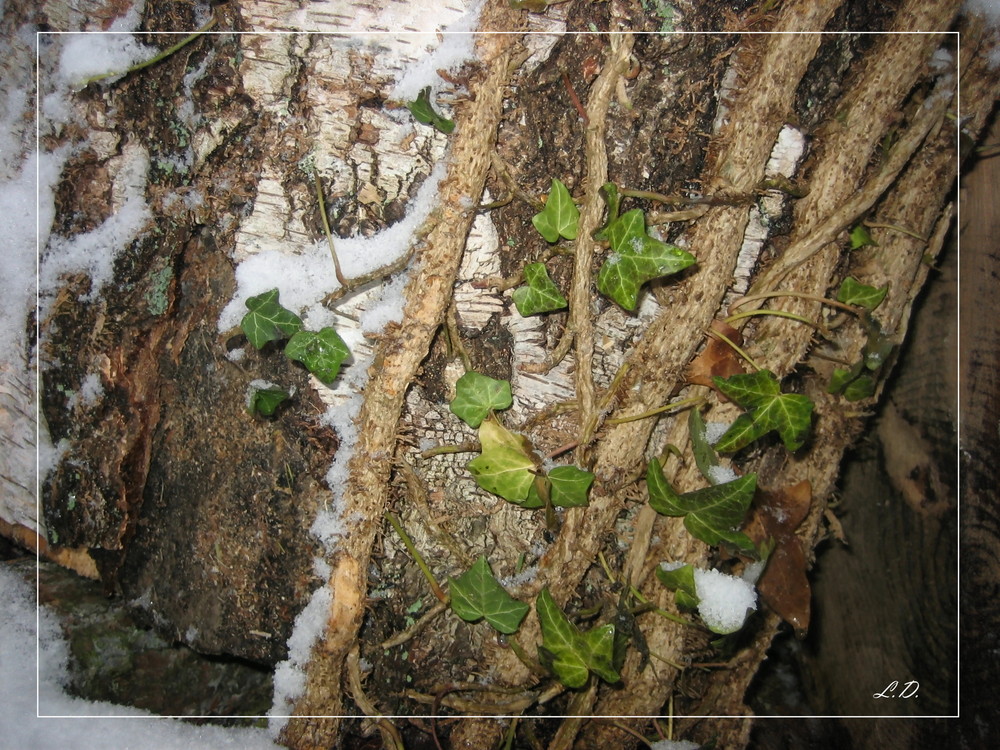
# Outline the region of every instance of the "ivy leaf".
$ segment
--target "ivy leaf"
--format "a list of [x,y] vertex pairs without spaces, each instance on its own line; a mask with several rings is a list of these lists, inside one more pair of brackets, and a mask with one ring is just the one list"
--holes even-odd
[[666,479],[658,459],[652,459],[647,470],[647,485],[649,493],[649,504],[659,514],[671,516],[684,516],[684,525],[693,536],[713,546],[726,542],[745,550],[754,550],[754,544],[745,534],[732,530],[741,524],[752,500],[756,485],[756,474],[747,474],[732,481],[678,495]]
[[597,285],[600,292],[613,300],[625,309],[632,311],[637,307],[639,290],[646,282],[679,272],[696,262],[694,257],[682,248],[659,241],[646,234],[644,214],[640,209],[635,209],[622,215],[606,229],[606,234],[610,242],[612,251],[598,272]]
[[290,392],[272,384],[261,381],[252,381],[248,389],[247,398],[247,409],[252,414],[259,414],[263,416],[272,416],[279,405],[290,397]]
[[510,382],[495,379],[473,371],[467,371],[456,383],[456,395],[450,404],[450,410],[473,428],[478,428],[491,411],[509,408],[512,404],[512,395]]
[[675,600],[678,605],[687,609],[696,609],[698,602],[693,565],[685,564],[673,567],[665,567],[666,562],[656,567],[655,573],[660,582],[667,588],[675,591]]
[[240,325],[247,338],[256,349],[261,349],[267,342],[288,337],[301,330],[303,326],[302,320],[295,314],[279,304],[279,292],[276,288],[262,294],[247,299],[245,303],[249,311],[242,320]]
[[712,481],[713,469],[719,466],[718,455],[708,442],[705,423],[698,408],[692,408],[689,415],[689,432],[692,443],[692,451],[699,470],[706,479]]
[[574,466],[559,466],[549,471],[547,478],[551,482],[550,497],[553,506],[560,507],[573,507],[586,506],[588,502],[588,493],[595,477],[593,473],[578,468]]
[[837,300],[844,303],[860,306],[870,311],[875,309],[884,299],[888,290],[888,285],[878,288],[862,284],[851,277],[846,277],[840,285],[837,296]]
[[866,227],[861,223],[852,229],[850,233],[851,251],[866,246],[877,246],[877,244],[872,238]]
[[342,363],[350,354],[349,348],[333,328],[327,327],[317,332],[309,331],[300,331],[291,338],[285,348],[285,355],[291,359],[302,362],[312,374],[325,384],[330,384],[337,377]]
[[472,567],[464,574],[458,578],[451,577],[449,590],[451,607],[459,617],[468,622],[474,622],[484,618],[492,626],[501,633],[512,634],[516,631],[530,608],[528,604],[519,601],[510,596],[494,577],[486,557],[481,555]]
[[548,243],[556,243],[560,237],[571,240],[576,238],[578,230],[579,211],[573,202],[568,190],[560,180],[553,178],[551,188],[543,211],[532,217],[532,223]]
[[862,375],[848,384],[844,389],[843,394],[847,401],[852,402],[863,400],[872,396],[875,391],[875,381],[870,375]]
[[716,387],[726,396],[748,411],[738,417],[714,446],[718,452],[734,452],[773,430],[778,432],[788,450],[793,452],[803,445],[810,429],[813,402],[805,395],[781,393],[778,379],[768,369],[749,374],[738,374],[726,379],[713,377]]
[[430,100],[430,86],[423,88],[415,101],[408,102],[407,107],[418,122],[430,125],[444,134],[450,134],[455,129],[455,123],[451,120],[443,117],[434,110]]
[[581,632],[566,616],[552,598],[549,590],[545,587],[536,599],[536,609],[542,634],[542,644],[538,649],[540,661],[567,687],[574,689],[584,687],[591,671],[610,684],[617,683],[621,678],[613,663],[615,627],[612,623],[596,627],[585,633]]
[[468,463],[467,467],[480,487],[511,502],[521,503],[527,499],[535,477],[534,472],[536,464],[530,454],[530,449],[525,438],[510,432],[494,419],[485,419],[479,427],[479,434],[482,451],[480,455]]
[[512,297],[519,313],[523,317],[561,309],[567,306],[567,300],[563,297],[550,277],[544,264],[540,263],[531,263],[524,266],[524,273],[527,285],[520,287],[514,291]]

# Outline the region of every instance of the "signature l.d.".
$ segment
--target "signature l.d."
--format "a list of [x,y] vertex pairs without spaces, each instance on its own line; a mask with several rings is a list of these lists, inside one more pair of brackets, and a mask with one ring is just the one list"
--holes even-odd
[[899,682],[894,680],[885,688],[881,692],[873,694],[873,698],[877,699],[884,698],[901,698],[905,699],[915,697],[919,688],[919,682],[914,680],[906,682],[898,692]]

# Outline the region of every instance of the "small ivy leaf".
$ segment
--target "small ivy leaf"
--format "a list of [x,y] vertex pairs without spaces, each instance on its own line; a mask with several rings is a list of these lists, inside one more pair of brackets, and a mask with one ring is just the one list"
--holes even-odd
[[637,305],[639,290],[646,282],[676,273],[693,264],[695,260],[691,254],[679,247],[656,240],[646,234],[644,214],[639,208],[623,214],[606,231],[612,251],[598,272],[597,285],[600,292],[613,300],[626,310],[634,311]]
[[558,507],[579,507],[588,505],[588,493],[596,475],[592,473],[573,466],[560,466],[552,469],[547,476],[551,484],[550,493],[550,499],[553,506]]
[[732,481],[678,495],[666,479],[658,459],[653,458],[648,465],[647,480],[650,508],[663,515],[684,517],[684,525],[692,535],[710,545],[717,546],[724,542],[748,551],[754,550],[753,542],[744,534],[733,530],[741,524],[752,500],[756,485],[756,474],[747,474]]
[[837,296],[837,300],[846,304],[857,305],[870,311],[875,309],[884,299],[888,290],[888,285],[878,288],[862,284],[851,277],[846,277],[840,285]]
[[514,291],[512,297],[519,313],[523,317],[561,309],[567,306],[567,301],[551,279],[544,264],[540,263],[531,263],[524,266],[524,273],[527,285],[520,287]]
[[290,397],[290,392],[273,384],[262,381],[252,381],[248,389],[247,396],[247,408],[250,413],[268,417],[273,415],[279,405]]
[[864,349],[864,363],[869,370],[876,371],[882,367],[893,351],[895,345],[888,335],[879,328],[877,323],[872,321]]
[[510,382],[495,379],[473,371],[467,371],[456,383],[456,395],[450,404],[450,410],[473,428],[478,428],[491,411],[507,409],[513,404]]
[[677,592],[687,594],[688,598],[694,600],[696,607],[697,601],[696,588],[693,565],[687,564],[676,564],[662,563],[656,567],[655,573],[659,581],[666,587]]
[[465,621],[472,622],[485,618],[488,623],[501,633],[512,634],[516,631],[530,608],[528,604],[516,600],[497,582],[485,556],[480,556],[473,566],[464,574],[458,578],[450,577],[450,603],[454,612]]
[[480,455],[468,463],[467,467],[480,487],[511,502],[521,503],[527,499],[535,477],[536,463],[530,453],[530,449],[525,438],[510,432],[494,419],[490,418],[483,421],[479,428],[479,434],[482,451]]
[[877,246],[877,244],[872,238],[865,225],[857,225],[851,230],[850,234],[851,250],[855,250],[868,245]]
[[432,126],[439,131],[445,134],[450,134],[455,129],[455,123],[451,120],[443,117],[434,110],[430,100],[430,86],[423,88],[418,95],[418,99],[407,103],[407,107],[418,122]]
[[827,388],[827,392],[831,394],[843,393],[844,390],[851,382],[859,377],[864,367],[864,361],[859,361],[849,370],[841,368],[835,368],[831,377],[830,382]]
[[726,379],[713,377],[716,387],[726,396],[748,411],[736,419],[715,445],[715,449],[721,453],[737,451],[767,433],[777,431],[789,452],[796,450],[803,445],[811,427],[811,418],[814,405],[810,398],[800,394],[788,394],[780,392],[780,385],[774,374],[766,369],[750,374],[738,374]]
[[550,192],[543,210],[532,217],[532,223],[548,243],[556,243],[560,237],[570,240],[577,238],[579,212],[571,197],[567,188],[560,180],[553,178]]
[[612,224],[616,221],[619,215],[620,203],[620,196],[617,187],[614,183],[609,182],[602,186],[603,193],[608,206],[608,215],[604,226],[599,229],[594,233],[593,238],[600,241],[607,240],[608,236],[607,231]]
[[350,350],[333,328],[327,327],[317,332],[309,331],[300,331],[291,338],[285,348],[285,353],[288,358],[302,362],[312,374],[325,384],[329,385],[338,375],[342,362],[350,356]]
[[247,338],[256,349],[261,349],[267,342],[292,336],[303,328],[302,320],[292,312],[279,304],[279,292],[276,288],[247,299],[245,303],[249,311],[243,318],[240,325]]
[[719,461],[716,452],[708,442],[705,423],[698,408],[692,408],[689,415],[689,432],[692,443],[692,449],[697,466],[704,477],[711,482],[715,483],[712,477],[714,468],[719,467]]
[[863,375],[850,382],[844,389],[843,394],[845,399],[850,402],[856,402],[871,397],[875,391],[875,381],[870,375]]
[[584,687],[591,671],[607,682],[613,684],[621,680],[620,675],[613,665],[615,626],[611,624],[596,627],[583,634],[566,616],[554,601],[549,591],[546,587],[535,600],[542,634],[542,644],[538,647],[539,658],[543,665],[550,669],[565,686],[574,689]]

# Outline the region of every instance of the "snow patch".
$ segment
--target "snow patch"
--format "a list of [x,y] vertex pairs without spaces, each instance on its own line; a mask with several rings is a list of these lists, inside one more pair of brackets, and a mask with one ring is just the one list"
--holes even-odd
[[756,592],[752,584],[745,580],[713,570],[705,570],[694,568],[694,574],[697,596],[699,600],[698,611],[705,624],[716,633],[724,634],[735,632],[743,626],[749,611],[756,610]]

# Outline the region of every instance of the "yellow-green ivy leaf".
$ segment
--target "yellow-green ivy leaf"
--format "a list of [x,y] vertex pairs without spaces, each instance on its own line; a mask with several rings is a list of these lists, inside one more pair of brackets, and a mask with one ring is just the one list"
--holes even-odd
[[530,447],[524,437],[510,432],[493,418],[488,418],[478,427],[482,453],[468,463],[467,467],[480,487],[511,502],[520,503],[526,500],[535,477],[536,462],[531,455]]
[[542,236],[550,243],[556,243],[560,237],[571,240],[576,238],[578,230],[579,211],[573,202],[568,189],[560,180],[553,178],[551,188],[543,211],[532,217],[532,223]]

